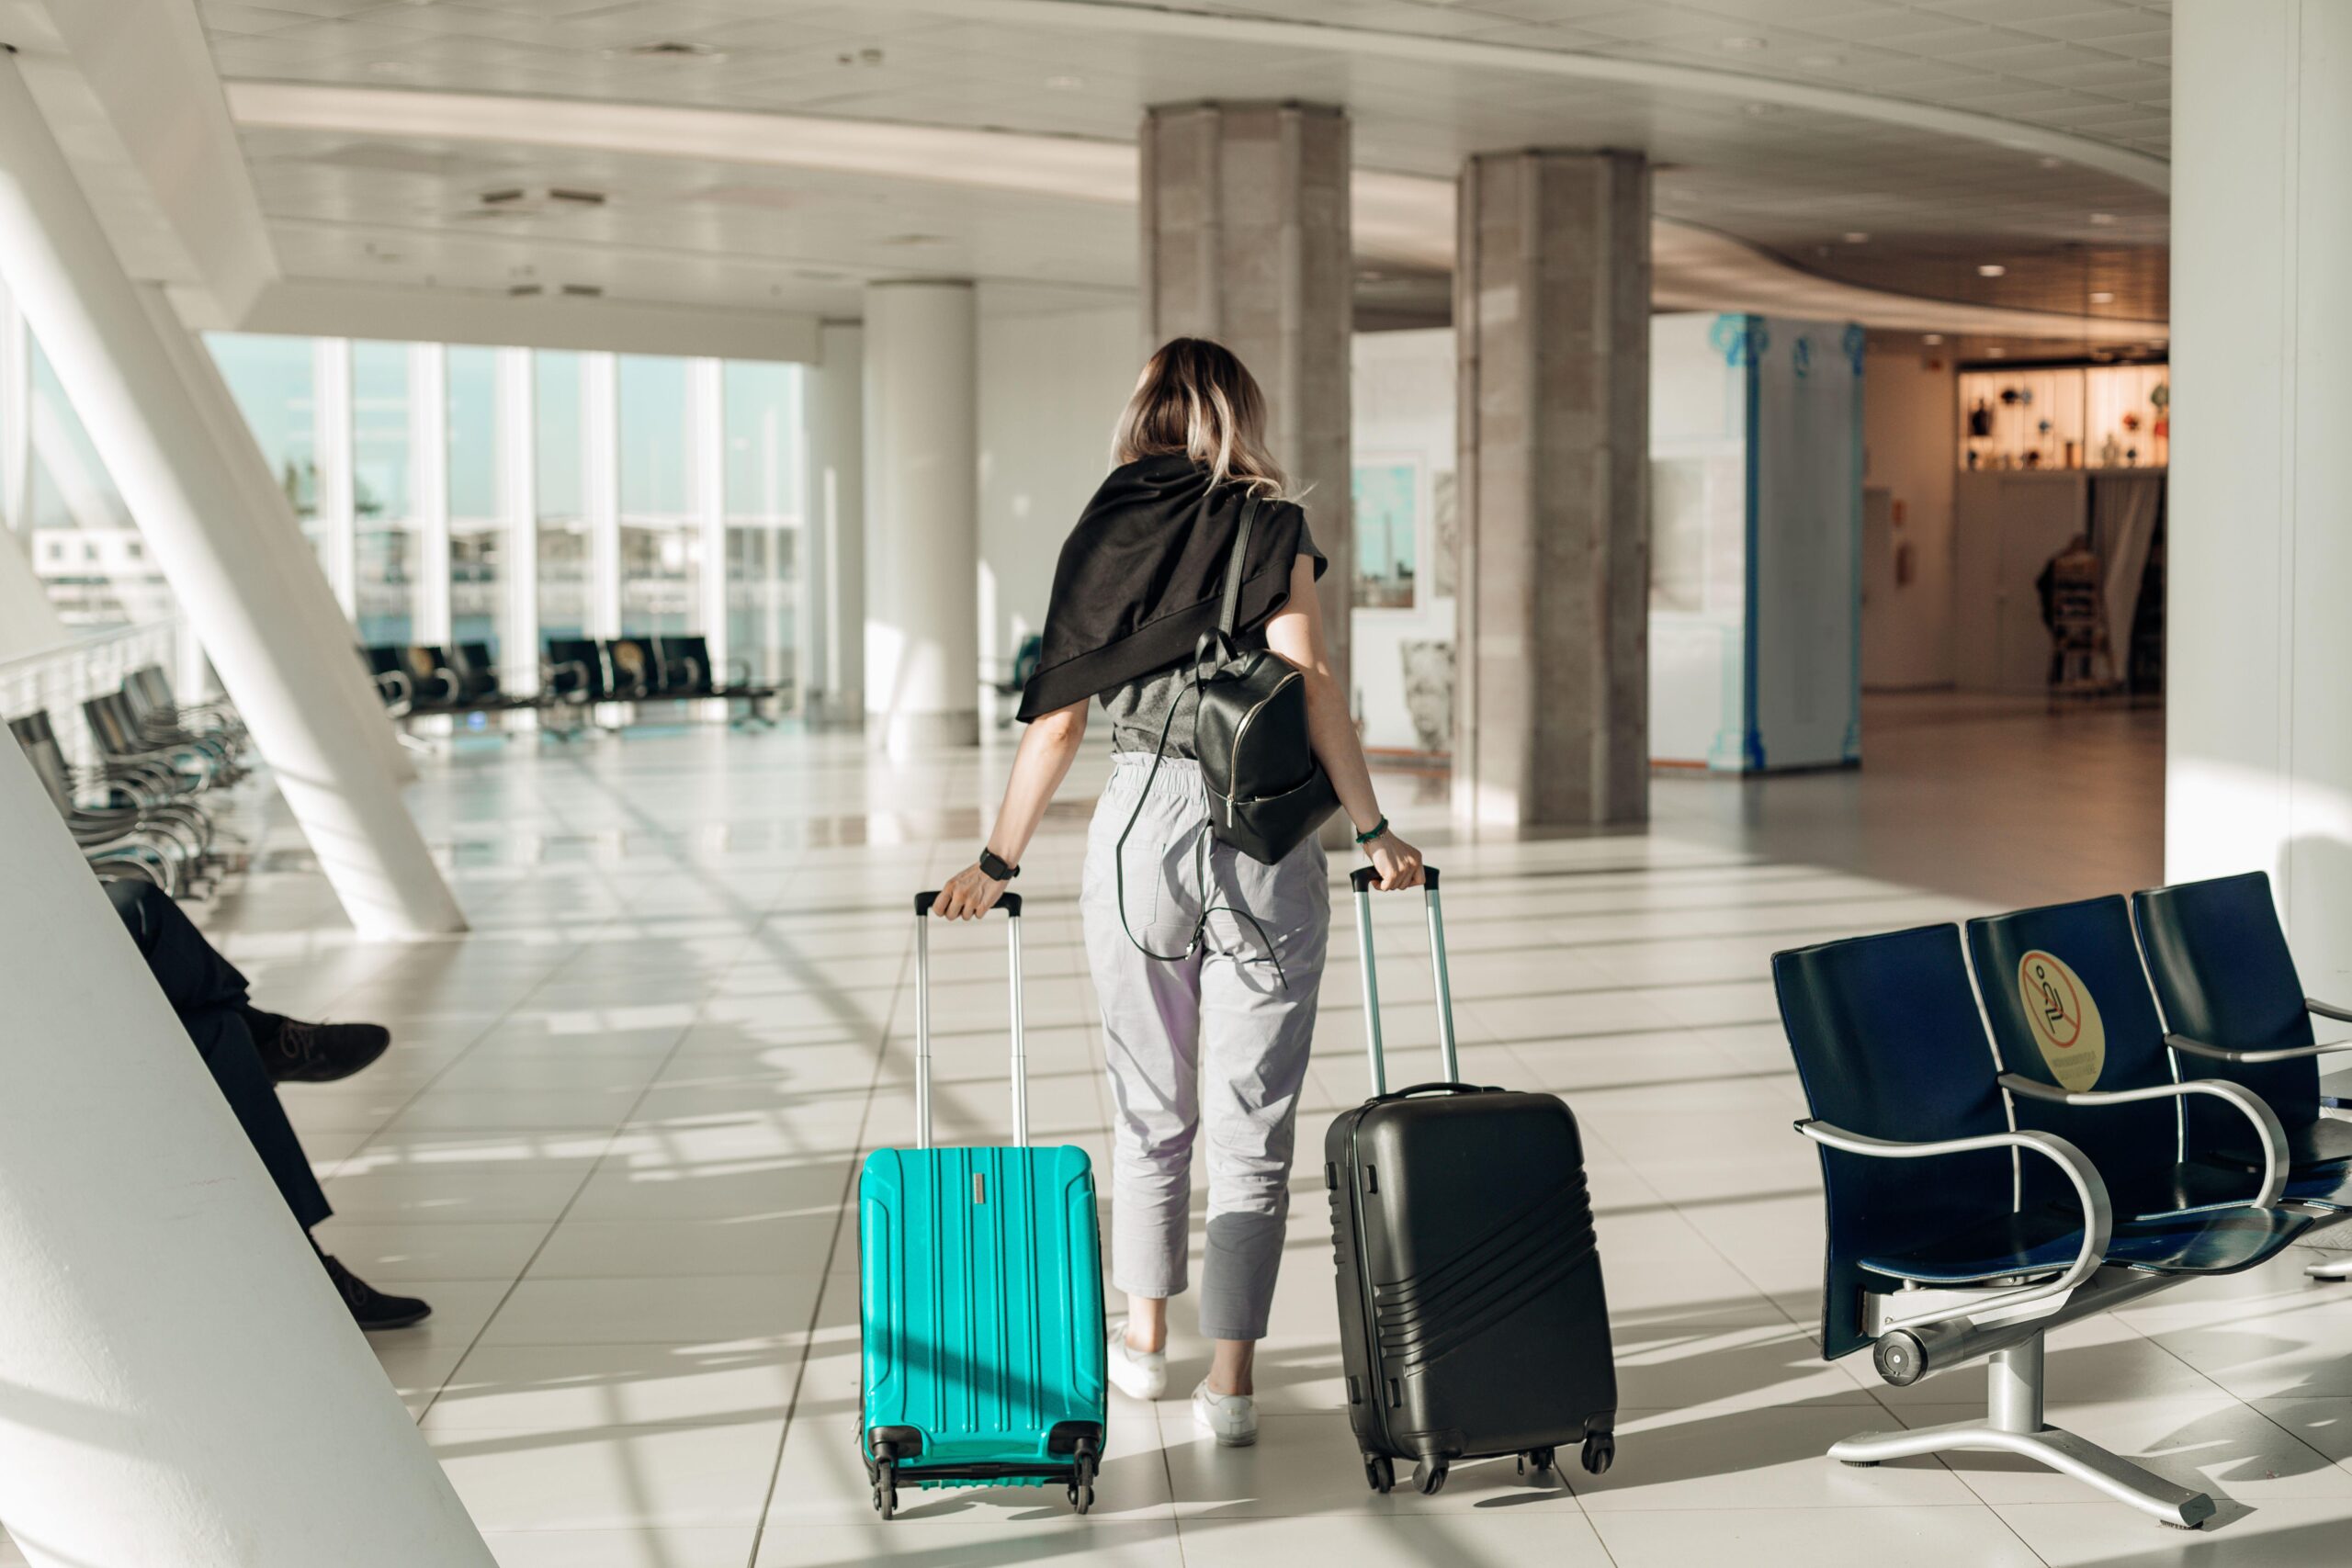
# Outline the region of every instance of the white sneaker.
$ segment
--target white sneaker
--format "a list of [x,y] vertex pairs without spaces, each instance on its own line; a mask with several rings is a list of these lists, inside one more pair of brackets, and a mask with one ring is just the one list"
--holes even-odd
[[1258,1437],[1258,1419],[1252,1396],[1238,1394],[1218,1394],[1213,1392],[1205,1380],[1196,1387],[1192,1398],[1192,1409],[1196,1424],[1213,1435],[1218,1446],[1232,1447],[1253,1446]]
[[1128,1342],[1126,1323],[1123,1320],[1111,1327],[1105,1361],[1112,1382],[1129,1397],[1147,1402],[1160,1399],[1168,1392],[1167,1361],[1165,1351],[1149,1352],[1135,1349]]

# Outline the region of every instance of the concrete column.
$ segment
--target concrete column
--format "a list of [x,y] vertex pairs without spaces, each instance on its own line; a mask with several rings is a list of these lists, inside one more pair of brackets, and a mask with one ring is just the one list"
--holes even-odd
[[179,597],[350,919],[364,936],[412,936],[461,931],[465,921],[347,694],[359,673],[346,641],[322,645],[309,618],[284,611],[289,572],[282,544],[246,517],[253,501],[187,386],[170,345],[120,265],[12,59],[0,60],[0,264],[165,576]]
[[974,745],[978,738],[977,324],[973,285],[964,280],[872,284],[867,288],[864,415],[866,479],[865,703],[869,734],[875,744],[895,752],[923,747]]
[[1269,443],[1306,509],[1311,533],[1334,567],[1319,582],[1327,639],[1342,688],[1353,692],[1349,664],[1353,571],[1351,453],[1351,270],[1349,120],[1339,108],[1293,104],[1212,103],[1151,107],[1140,131],[1144,353],[1180,334],[1212,337],[1233,350],[1257,377],[1269,400]]
[[854,722],[864,715],[865,546],[863,389],[864,327],[854,322],[826,322],[820,328],[820,363],[805,372],[806,481],[808,485],[803,629],[806,654],[799,676],[804,710],[814,721]]
[[1460,175],[1454,317],[1457,340],[1460,546],[1453,780],[1457,818],[1471,829],[1642,822],[1647,817],[1647,508],[1650,251],[1650,175],[1639,154],[1528,152],[1475,155]]
[[[189,1568],[489,1568],[492,1558],[207,1074],[181,1026],[16,747],[0,745],[0,950],[8,953],[10,1030],[24,1042],[71,1042],[71,1048],[0,1051],[0,1246],[10,1277],[0,1308],[0,1514],[28,1561],[44,1567],[153,1562]],[[9,116],[10,157],[22,122]]]
[[2352,994],[2352,727],[2345,719],[2344,674],[2352,659],[2352,447],[2342,436],[2352,413],[2352,298],[2343,281],[2352,265],[2352,8],[2318,0],[2184,0],[2174,8],[2173,389],[2167,581],[2165,876],[2174,881],[2260,869],[2270,874],[2306,987],[2326,998]]

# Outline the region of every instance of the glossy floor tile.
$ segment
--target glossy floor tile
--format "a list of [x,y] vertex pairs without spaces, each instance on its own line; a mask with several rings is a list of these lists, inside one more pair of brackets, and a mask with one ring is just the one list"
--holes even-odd
[[[1206,1364],[1191,1296],[1173,1303],[1172,1396],[1155,1407],[1116,1397],[1098,1511],[1073,1519],[1057,1488],[990,1487],[908,1494],[890,1525],[874,1519],[859,1460],[855,1172],[865,1151],[914,1138],[912,893],[966,863],[1003,783],[1010,734],[975,751],[892,761],[843,736],[653,727],[560,747],[464,740],[424,756],[410,800],[474,922],[465,939],[400,948],[360,945],[322,915],[324,887],[275,804],[256,792],[257,864],[202,915],[271,1007],[390,1023],[399,1045],[356,1080],[286,1091],[338,1212],[320,1238],[366,1275],[432,1298],[435,1316],[374,1347],[507,1568],[979,1568],[1026,1563],[1215,1568],[1536,1563],[1637,1568],[2336,1563],[2352,1531],[2352,1289],[2306,1281],[2303,1249],[2245,1277],[2191,1285],[2052,1336],[2050,1416],[2223,1500],[2215,1529],[2179,1535],[2047,1474],[1980,1455],[1846,1470],[1822,1451],[1849,1433],[1958,1418],[1982,1407],[1981,1370],[1890,1390],[1861,1359],[1819,1359],[1820,1183],[1766,969],[1776,948],[2141,885],[2159,876],[2161,716],[1914,696],[1868,704],[1863,769],[1746,783],[1661,777],[1645,831],[1457,842],[1427,781],[1384,773],[1385,805],[1444,869],[1454,1014],[1466,1074],[1566,1095],[1584,1128],[1623,1401],[1618,1463],[1606,1476],[1521,1477],[1509,1460],[1462,1465],[1438,1496],[1368,1492],[1346,1421],[1319,1159],[1304,1159],[1260,1378],[1262,1437],[1254,1450],[1217,1450],[1183,1402]],[[1111,1111],[1074,889],[1101,755],[1090,749],[1023,866],[1032,1126],[1104,1157]],[[1001,925],[933,931],[934,1099],[940,1136],[1000,1141],[1010,1128]],[[1299,1130],[1303,1152],[1366,1089],[1361,981],[1343,886]],[[1392,1084],[1438,1077],[1433,986],[1418,898],[1374,901]]]

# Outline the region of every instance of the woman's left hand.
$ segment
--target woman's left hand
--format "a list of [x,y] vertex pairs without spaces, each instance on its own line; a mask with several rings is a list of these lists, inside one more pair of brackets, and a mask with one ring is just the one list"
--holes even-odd
[[992,908],[1008,886],[1007,883],[991,879],[975,863],[948,880],[943,886],[933,903],[933,913],[945,919],[978,919]]

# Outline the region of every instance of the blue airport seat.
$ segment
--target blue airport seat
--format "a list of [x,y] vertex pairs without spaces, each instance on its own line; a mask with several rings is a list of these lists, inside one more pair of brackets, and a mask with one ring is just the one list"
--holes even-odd
[[[2190,1077],[2222,1079],[2245,1086],[2267,1102],[2284,1127],[2290,1167],[2300,1179],[2352,1160],[2352,1123],[2322,1116],[2317,1056],[2352,1047],[2352,1041],[2317,1043],[2311,1017],[2352,1022],[2352,1011],[2306,997],[2278,919],[2267,874],[2254,873],[2137,892],[2131,904],[2151,977],[2183,1073]],[[2192,1114],[2191,1130],[2199,1144],[2241,1163],[2253,1162],[2243,1126],[2209,1115]]]
[[[1783,1022],[1813,1117],[1797,1127],[1820,1147],[1827,1211],[1822,1353],[1832,1360],[1869,1345],[1881,1375],[1899,1387],[1979,1359],[1988,1362],[1988,1413],[1983,1421],[1862,1434],[1832,1446],[1831,1456],[1852,1465],[1962,1449],[2011,1452],[2072,1475],[2170,1524],[2196,1527],[2214,1512],[2211,1497],[2173,1484],[2043,1421],[2043,1354],[2046,1331],[2200,1275],[2238,1271],[2277,1255],[2312,1221],[2278,1206],[2284,1149],[2272,1122],[2270,1170],[2178,1169],[2168,1129],[2152,1155],[2132,1143],[2150,1111],[2166,1119],[2182,1086],[2103,1096],[2072,1059],[2060,1078],[2002,1074],[1981,1020],[1959,929],[1946,924],[1776,953],[1773,975]],[[2250,1120],[2267,1114],[2250,1094],[2222,1088]],[[2144,1048],[2161,1060],[2164,1047],[2141,985],[2141,1005],[2153,1029]],[[2098,1156],[2111,1159],[2125,1203],[2119,1204]],[[2011,1127],[2007,1090],[2017,1097],[2020,1125]],[[2127,947],[2130,918],[2115,900]],[[2180,1206],[2178,1182],[2198,1201]]]

